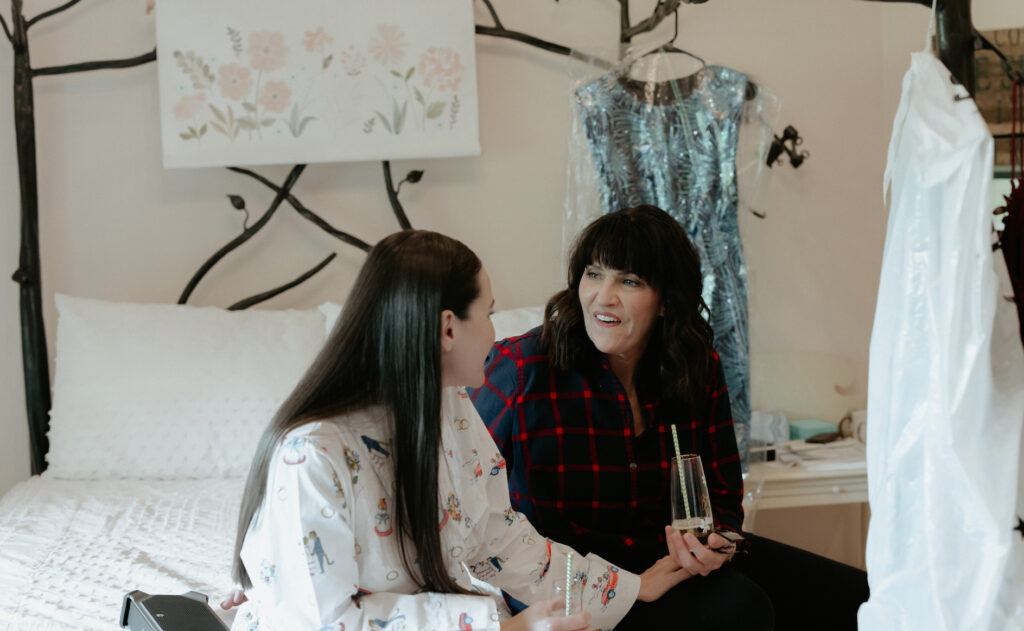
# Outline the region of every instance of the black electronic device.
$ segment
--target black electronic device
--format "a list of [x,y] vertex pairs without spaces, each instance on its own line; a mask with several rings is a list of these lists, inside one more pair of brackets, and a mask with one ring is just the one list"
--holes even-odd
[[221,620],[208,604],[207,595],[192,591],[179,595],[151,595],[136,589],[124,595],[120,618],[120,626],[131,631],[228,631],[228,627]]

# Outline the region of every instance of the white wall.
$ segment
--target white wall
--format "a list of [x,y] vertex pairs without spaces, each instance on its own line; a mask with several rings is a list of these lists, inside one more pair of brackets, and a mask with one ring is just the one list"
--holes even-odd
[[[742,70],[783,98],[781,125],[794,124],[812,155],[802,168],[775,167],[764,222],[744,215],[742,226],[749,268],[754,405],[835,419],[849,406],[864,406],[868,346],[886,220],[880,192],[886,145],[907,49],[920,46],[927,13],[923,8],[848,0],[714,0],[682,9],[679,44],[714,62]],[[224,170],[164,170],[160,165],[155,64],[139,68],[36,79],[36,97],[43,280],[51,356],[54,330],[53,292],[120,300],[173,302],[198,265],[241,230],[240,216],[226,203],[225,193],[243,194],[254,212],[263,209],[273,196],[256,182]],[[480,37],[477,44],[483,156],[470,159],[398,161],[393,165],[399,178],[412,167],[427,170],[421,184],[403,187],[402,200],[415,227],[441,230],[465,241],[481,255],[492,276],[499,308],[543,303],[561,279],[562,222],[568,137],[570,73],[564,58],[516,43]],[[269,307],[309,306],[326,298],[343,299],[363,254],[329,238],[284,207],[262,233],[215,268],[194,293],[191,303],[224,305],[290,279],[336,249],[340,257],[316,280],[265,305]],[[141,0],[101,0],[82,4],[33,28],[31,44],[35,67],[92,59],[134,56],[153,47],[154,29]],[[337,226],[372,242],[397,228],[386,199],[378,163],[310,165],[294,194]],[[617,37],[618,3],[612,0],[495,0],[505,26],[586,50],[608,50]],[[0,493],[30,474],[24,412],[16,286],[0,278],[0,398]],[[18,264],[17,176],[10,92],[0,99],[0,189],[6,206],[0,233],[0,276],[6,279]],[[976,1],[980,27],[1024,25],[1015,0]],[[0,40],[0,85],[10,86],[11,51]],[[648,13],[654,1],[633,0],[636,16]],[[257,169],[280,182],[288,167]],[[60,3],[28,2],[30,15]],[[477,23],[490,23],[479,1]]]

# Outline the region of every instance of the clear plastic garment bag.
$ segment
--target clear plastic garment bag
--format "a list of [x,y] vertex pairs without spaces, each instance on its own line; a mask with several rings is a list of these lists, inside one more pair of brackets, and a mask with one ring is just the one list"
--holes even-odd
[[1006,271],[1001,256],[994,255],[988,192],[993,166],[993,140],[973,100],[930,51],[913,53],[894,126],[886,174],[886,188],[891,187],[891,204],[870,353],[867,444],[869,492],[872,513],[867,545],[867,566],[872,597],[859,609],[859,627],[866,630],[949,631],[1024,629],[1024,558],[1017,523],[1024,402],[1024,358],[1013,305],[1001,297]]

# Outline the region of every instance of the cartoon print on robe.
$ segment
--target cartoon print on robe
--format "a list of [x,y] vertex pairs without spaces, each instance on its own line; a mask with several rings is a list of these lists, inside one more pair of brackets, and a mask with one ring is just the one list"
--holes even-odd
[[386,499],[382,497],[378,503],[378,511],[376,515],[377,524],[374,529],[377,535],[381,537],[385,537],[392,534],[391,517],[387,510],[387,503]]
[[466,613],[462,613],[459,618],[458,625],[459,631],[472,631],[473,627],[472,626],[473,618]]
[[470,485],[475,485],[482,476],[482,469],[477,449],[472,449],[470,458],[469,458],[463,463],[463,467],[470,467],[473,471],[472,477],[470,481]]
[[476,564],[472,564],[468,567],[478,579],[487,582],[494,578],[502,569],[502,564],[508,561],[497,556],[492,556]]
[[274,579],[276,572],[276,564],[272,564],[269,560],[262,560],[260,568],[260,578],[263,582],[265,584],[269,585]]
[[332,625],[325,626],[317,631],[346,631],[346,627],[343,622],[339,622],[336,626]]
[[292,465],[298,465],[306,462],[306,445],[310,442],[308,437],[304,436],[293,436],[283,442],[281,448],[282,460],[285,464]]
[[381,467],[385,464],[386,458],[390,456],[390,452],[385,447],[386,443],[382,443],[375,439],[365,435],[361,435],[361,439],[366,446],[375,465]]
[[552,556],[551,541],[550,539],[545,539],[546,547],[545,560],[542,562],[537,562],[539,567],[531,572],[532,576],[535,572],[537,576],[536,580],[534,581],[536,585],[539,585],[544,577],[550,569],[551,560]]
[[336,497],[342,500],[342,508],[347,508],[347,500],[345,496],[344,491],[337,473],[331,466],[332,481],[335,491]]
[[358,473],[361,468],[359,455],[353,450],[346,445],[343,445],[343,450],[347,465],[351,473],[353,486],[358,482]]
[[490,476],[497,476],[501,470],[506,468],[506,461],[501,455],[499,451],[490,461],[492,465],[490,472]]
[[325,571],[324,566],[325,560],[328,565],[333,565],[335,561],[331,561],[327,556],[325,552],[320,538],[315,530],[309,532],[308,536],[303,536],[303,543],[308,553],[311,557],[315,557],[319,564],[321,575]]
[[610,565],[606,566],[607,571],[600,575],[592,586],[593,588],[602,590],[600,598],[602,606],[602,611],[606,609],[609,603],[615,596],[615,590],[618,580],[618,568]]
[[389,629],[392,631],[403,631],[405,627],[404,621],[407,617],[403,614],[398,614],[388,619],[373,618],[369,622],[369,629]]

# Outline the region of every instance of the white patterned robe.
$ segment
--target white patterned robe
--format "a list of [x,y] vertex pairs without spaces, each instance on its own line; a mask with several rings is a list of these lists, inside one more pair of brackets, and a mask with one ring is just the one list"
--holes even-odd
[[[440,506],[438,516],[442,547],[449,572],[459,586],[482,595],[421,593],[404,568],[392,522],[394,499],[388,422],[383,408],[370,408],[333,421],[310,423],[290,432],[271,459],[265,503],[245,538],[241,556],[254,586],[234,621],[233,630],[288,631],[352,631],[381,629],[404,631],[496,629],[509,612],[500,597],[474,588],[471,577],[498,587],[527,604],[554,596],[554,583],[565,584],[568,547],[543,539],[523,516],[510,508],[504,460],[463,388],[446,388],[443,393],[442,426],[443,457],[439,469]],[[593,629],[612,629],[632,606],[639,589],[640,578],[593,555],[582,557],[573,552],[572,582],[582,593],[582,607],[591,612]]]

